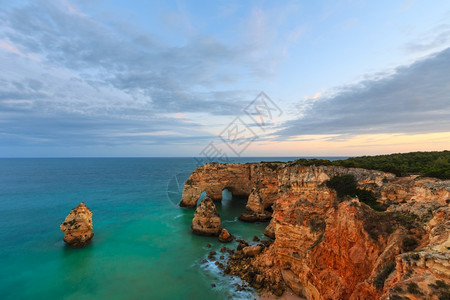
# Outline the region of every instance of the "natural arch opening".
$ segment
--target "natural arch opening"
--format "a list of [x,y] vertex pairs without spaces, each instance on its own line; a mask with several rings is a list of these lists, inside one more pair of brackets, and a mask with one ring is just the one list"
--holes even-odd
[[246,240],[251,240],[256,236],[260,239],[264,239],[264,231],[268,224],[268,222],[263,222],[247,223],[239,221],[239,216],[245,212],[248,201],[248,196],[244,196],[241,194],[237,196],[233,189],[234,188],[226,187],[222,191],[222,200],[215,203],[217,209],[220,215],[222,226],[228,230],[232,234],[239,238]]
[[248,197],[237,196],[233,195],[233,189],[229,187],[225,187],[222,191],[222,200],[216,203],[216,206],[223,221],[228,222],[236,221],[238,216],[244,212],[248,199]]
[[196,205],[197,207],[206,196],[207,196],[206,191],[203,191],[200,195],[199,199],[197,201]]
[[222,190],[222,204],[223,206],[227,205],[230,201],[232,201],[233,196],[230,190],[226,188]]

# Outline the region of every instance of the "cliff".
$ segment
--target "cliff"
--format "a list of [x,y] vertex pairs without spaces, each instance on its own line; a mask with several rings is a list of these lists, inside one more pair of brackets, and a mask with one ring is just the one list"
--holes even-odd
[[86,246],[90,241],[94,235],[92,231],[93,227],[92,218],[92,213],[85,205],[82,201],[78,206],[71,210],[71,211],[60,226],[60,230],[64,232],[64,241],[70,246],[76,248],[80,248]]
[[[246,270],[251,266],[253,276],[242,276],[254,286],[265,288],[276,287],[278,295],[280,287],[287,285],[296,293],[311,299],[394,299],[399,296],[414,299],[445,299],[450,286],[449,243],[450,216],[449,212],[450,182],[431,178],[404,177],[399,179],[394,174],[355,168],[347,168],[336,166],[303,166],[283,163],[237,164],[219,164],[213,163],[196,169],[185,183],[181,206],[194,206],[203,190],[215,201],[221,201],[222,190],[226,188],[235,196],[248,197],[246,210],[243,214],[245,220],[266,220],[268,215],[272,217],[266,232],[276,240],[255,257],[245,258]],[[327,187],[326,182],[334,176],[353,175],[359,189],[370,191],[376,197],[377,205],[387,207],[387,211],[376,211],[355,197],[338,197],[335,190]],[[235,260],[232,265],[237,269]]]

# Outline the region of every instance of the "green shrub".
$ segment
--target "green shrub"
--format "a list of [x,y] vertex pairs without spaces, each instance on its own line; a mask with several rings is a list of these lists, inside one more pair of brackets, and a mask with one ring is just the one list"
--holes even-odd
[[273,171],[278,169],[281,165],[274,163],[267,163],[266,166],[272,170],[273,170]]
[[303,158],[296,160],[291,164],[295,165],[301,165],[306,166],[317,165],[315,166],[324,165],[330,165],[333,163],[329,160],[325,159],[308,159]]
[[420,290],[418,285],[416,283],[412,282],[410,283],[408,283],[407,287],[407,291],[412,294],[418,295],[422,294]]
[[437,280],[436,283],[437,288],[440,289],[450,289],[450,285],[449,285],[443,281],[441,280]]
[[336,176],[332,177],[329,181],[326,182],[326,186],[335,190],[336,190],[338,198],[343,198],[346,196],[355,196],[356,194],[357,184],[355,179],[353,175],[344,175],[342,176]]
[[411,254],[410,258],[411,256],[411,260],[412,259],[416,261],[418,261],[420,259],[420,255],[416,253],[412,253],[414,254]]
[[402,247],[405,252],[408,252],[414,250],[418,245],[418,243],[416,239],[412,237],[405,237],[402,242]]
[[392,212],[394,213],[390,213],[391,218],[395,220],[398,224],[408,229],[412,229],[418,226],[417,225],[418,216],[414,214],[406,212]]
[[376,277],[373,284],[376,288],[381,290],[384,286],[385,281],[388,277],[395,269],[395,263],[393,262],[389,262],[384,268]]
[[330,164],[347,167],[354,167],[378,170],[395,174],[397,176],[406,176],[412,174],[418,174],[425,176],[434,177],[444,179],[450,179],[450,151],[436,151],[432,152],[416,152],[397,154],[370,156],[365,156],[349,158],[345,160],[332,161]]
[[342,201],[347,196],[353,197],[357,196],[360,201],[368,205],[373,209],[379,211],[383,211],[387,209],[383,207],[377,202],[372,191],[367,190],[358,188],[357,183],[353,175],[343,175],[341,176],[335,176],[326,182],[326,187],[336,190],[338,198]]
[[438,280],[434,283],[436,284],[429,284],[430,287],[436,290],[438,297],[439,300],[446,300],[450,299],[450,285],[441,280]]
[[394,286],[391,290],[393,291],[391,292],[395,292],[399,293],[403,291],[403,290],[401,286]]
[[323,218],[316,216],[309,219],[309,226],[312,232],[316,232],[325,230],[326,226],[325,220]]
[[438,297],[439,300],[449,300],[450,298],[450,291],[444,291],[440,292],[440,293]]
[[348,167],[360,168],[378,170],[395,174],[397,176],[405,176],[413,174],[418,174],[423,176],[434,177],[442,179],[450,179],[450,151],[445,151],[423,152],[416,152],[392,154],[386,155],[368,156],[354,157],[343,160],[338,160],[332,161],[324,159],[298,159],[290,164],[307,166],[314,165],[330,165]]
[[381,212],[365,209],[363,217],[364,223],[363,221],[363,226],[365,230],[373,240],[377,241],[380,235],[385,236],[389,235],[394,232],[396,224],[393,222],[391,217],[389,213]]

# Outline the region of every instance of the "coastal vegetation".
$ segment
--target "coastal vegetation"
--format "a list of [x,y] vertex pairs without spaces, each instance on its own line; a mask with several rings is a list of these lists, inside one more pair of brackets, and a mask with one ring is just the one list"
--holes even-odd
[[400,153],[396,154],[369,156],[352,157],[344,160],[338,160],[332,161],[325,159],[299,159],[291,163],[293,164],[300,165],[329,165],[377,170],[393,173],[398,176],[406,176],[416,174],[427,177],[433,177],[443,179],[450,179],[450,151],[446,150],[444,151],[420,152]]
[[395,270],[395,263],[393,262],[389,262],[384,268],[376,277],[374,281],[374,286],[378,289],[382,289],[384,286],[384,284],[389,275]]
[[354,176],[349,174],[350,175],[335,176],[326,182],[327,187],[331,188],[336,190],[338,198],[342,200],[346,197],[357,197],[360,201],[365,203],[375,210],[380,211],[386,210],[386,207],[381,206],[381,204],[376,201],[376,198],[372,191],[364,189],[358,187],[356,180]]

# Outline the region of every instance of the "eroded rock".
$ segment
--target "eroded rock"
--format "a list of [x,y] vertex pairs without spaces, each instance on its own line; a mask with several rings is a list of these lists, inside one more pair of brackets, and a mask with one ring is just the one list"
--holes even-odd
[[262,247],[258,245],[256,246],[248,246],[243,248],[242,250],[245,256],[248,257],[253,257],[257,255],[262,252]]
[[227,243],[231,242],[234,238],[227,230],[223,228],[220,233],[219,237],[219,241],[223,243]]
[[[196,202],[201,192],[205,191],[217,200],[221,200],[221,192],[225,187],[235,195],[249,195],[245,218],[258,221],[258,215],[272,215],[271,223],[266,229],[266,236],[275,237],[274,242],[253,256],[245,255],[244,250],[250,246],[244,241],[240,241],[236,253],[230,253],[230,260],[224,272],[240,276],[256,288],[267,289],[275,293],[283,292],[286,284],[298,294],[302,294],[309,299],[389,299],[393,295],[431,299],[439,298],[440,287],[450,283],[449,246],[449,215],[450,181],[416,177],[396,178],[393,174],[369,170],[331,166],[306,166],[264,163],[239,165],[208,164],[193,172],[183,192],[183,204],[189,206]],[[356,198],[338,199],[335,191],[326,187],[325,182],[334,176],[354,175],[359,188],[372,191],[379,202],[389,207],[388,212],[377,212]],[[407,289],[415,280],[422,294],[412,295]],[[408,247],[406,241],[416,240],[414,247]]]
[[198,235],[211,236],[219,236],[222,229],[220,216],[216,208],[212,199],[207,197],[202,200],[200,204],[195,211],[193,220],[191,228],[193,232]]
[[78,206],[71,210],[71,211],[60,226],[60,230],[64,232],[64,241],[70,246],[76,248],[80,248],[86,246],[90,241],[94,235],[92,231],[93,227],[92,220],[92,213],[85,205],[82,201]]

